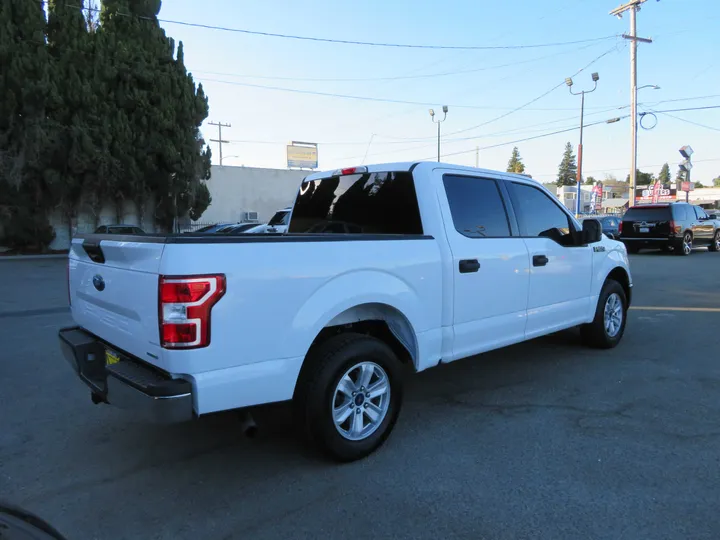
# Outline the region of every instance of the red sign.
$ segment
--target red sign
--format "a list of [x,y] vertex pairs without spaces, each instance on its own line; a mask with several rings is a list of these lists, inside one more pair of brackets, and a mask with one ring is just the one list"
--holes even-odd
[[681,184],[681,191],[688,192],[694,190],[694,184],[693,182],[683,181]]
[[657,203],[659,200],[663,186],[660,182],[656,182],[652,189],[653,193],[652,200],[653,198],[653,203]]

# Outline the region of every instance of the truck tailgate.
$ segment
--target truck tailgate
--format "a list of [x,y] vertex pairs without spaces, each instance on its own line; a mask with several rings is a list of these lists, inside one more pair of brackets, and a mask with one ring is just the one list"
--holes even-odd
[[108,240],[104,237],[100,240],[75,238],[69,254],[69,285],[72,315],[77,324],[116,348],[162,368],[162,349],[159,344],[158,315],[158,275],[164,244],[144,241],[120,240]]

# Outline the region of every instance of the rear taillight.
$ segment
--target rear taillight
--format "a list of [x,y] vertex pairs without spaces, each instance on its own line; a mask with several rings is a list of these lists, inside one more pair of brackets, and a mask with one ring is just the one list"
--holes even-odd
[[619,221],[618,224],[618,234],[621,234],[623,228],[622,221]]
[[681,232],[681,225],[677,224],[673,221],[670,221],[669,224],[671,233],[673,233],[677,234]]
[[159,276],[159,325],[161,346],[165,348],[180,349],[188,349],[205,347],[210,344],[210,317],[212,308],[224,294],[226,289],[225,275],[204,275],[200,276]]

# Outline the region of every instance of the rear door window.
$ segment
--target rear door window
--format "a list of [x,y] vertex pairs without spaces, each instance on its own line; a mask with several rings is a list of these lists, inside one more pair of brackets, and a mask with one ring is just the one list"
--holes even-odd
[[378,172],[331,177],[302,183],[293,209],[288,231],[292,233],[320,232],[324,234],[335,233],[357,233],[366,234],[421,235],[423,231],[413,178],[411,172]]
[[704,210],[700,207],[694,207],[695,213],[697,217],[699,220],[704,219],[708,217]]
[[507,212],[496,180],[475,177],[452,175],[444,175],[443,181],[455,229],[461,234],[468,237],[475,238],[507,237],[511,235]]

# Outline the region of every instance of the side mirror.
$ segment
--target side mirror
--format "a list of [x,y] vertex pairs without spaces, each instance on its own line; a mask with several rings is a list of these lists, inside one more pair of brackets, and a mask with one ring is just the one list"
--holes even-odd
[[581,239],[583,244],[589,244],[599,242],[602,237],[602,227],[600,223],[597,219],[583,219],[582,226]]

